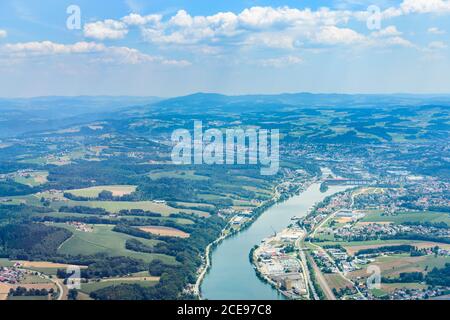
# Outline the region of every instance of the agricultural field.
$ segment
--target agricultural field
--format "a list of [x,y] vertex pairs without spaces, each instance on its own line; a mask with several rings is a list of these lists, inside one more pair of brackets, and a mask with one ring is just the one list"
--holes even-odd
[[427,285],[425,285],[417,283],[382,283],[380,289],[373,289],[372,292],[375,296],[380,297],[386,296],[385,295],[393,292],[397,289],[401,289],[408,290],[415,289],[422,290],[427,288]]
[[350,282],[345,279],[339,274],[325,274],[323,275],[330,287],[330,288],[334,288],[337,290],[342,289],[347,287],[351,287],[353,286]]
[[190,236],[189,234],[177,229],[168,227],[152,226],[142,226],[144,227],[139,227],[140,230],[148,233],[157,235],[162,236],[174,237],[183,238],[189,238]]
[[[127,210],[138,209],[161,214],[163,217],[167,217],[173,214],[182,213],[193,214],[202,217],[208,217],[210,214],[204,211],[193,209],[181,209],[175,208],[163,203],[156,203],[153,201],[76,201],[65,198],[62,191],[56,192],[44,192],[31,195],[0,198],[2,200],[2,204],[9,205],[28,204],[26,205],[42,206],[41,199],[45,199],[51,202],[50,207],[57,211],[63,206],[82,206],[94,208],[102,208],[109,212],[117,214],[122,210]],[[93,188],[76,190],[76,192],[84,197],[89,194],[94,196],[103,191],[105,187],[98,187]],[[124,192],[126,188],[130,192],[133,186],[128,186],[124,188],[116,186],[110,186],[110,190],[116,190],[117,193]],[[199,203],[198,207],[213,207],[211,205]],[[72,189],[69,193],[73,193]]]
[[[408,254],[398,254],[394,255],[377,257],[375,261],[369,265],[377,265],[381,270],[381,277],[388,277],[397,278],[401,273],[408,272],[423,272],[425,273],[431,271],[434,267],[440,268],[444,267],[446,263],[450,263],[450,257],[434,256],[428,256],[412,257]],[[370,274],[366,273],[366,268],[352,272],[348,275],[350,279],[367,278]]]
[[136,202],[126,201],[70,201],[65,205],[78,206],[85,206],[95,208],[102,208],[109,212],[114,213],[118,213],[122,210],[127,210],[138,209],[146,211],[150,211],[155,213],[159,213],[164,216],[168,216],[172,214],[183,212],[196,215],[206,217],[210,215],[206,212],[197,210],[187,209],[179,209],[173,208],[165,204],[161,204],[150,201],[140,201]]
[[[33,289],[38,290],[42,290],[44,289],[48,291],[52,290],[55,292],[59,291],[57,285],[50,279],[48,274],[45,274],[40,271],[22,266],[21,268],[22,276],[18,278],[18,282],[14,283],[6,283],[0,282],[0,300],[49,300],[51,296],[34,296],[18,297],[14,296],[8,297],[10,289],[16,289],[20,287],[29,290]],[[0,266],[6,266],[10,267],[15,262],[8,261],[4,261],[3,258],[0,262]]]
[[92,198],[97,198],[102,191],[110,191],[115,197],[119,197],[130,194],[136,191],[137,186],[125,185],[113,185],[109,186],[99,186],[88,188],[66,191],[75,196],[81,197]]
[[444,213],[425,211],[427,212],[416,212],[398,213],[394,215],[384,215],[380,212],[374,212],[369,214],[360,221],[363,223],[367,223],[374,222],[378,223],[383,222],[388,222],[392,223],[399,224],[407,222],[422,222],[420,223],[428,222],[437,223],[442,222],[446,223],[450,225],[450,213]]
[[420,249],[427,248],[431,248],[437,246],[443,249],[450,249],[450,244],[437,243],[433,242],[429,242],[410,240],[380,240],[376,241],[370,241],[352,242],[340,243],[346,250],[350,255],[354,255],[357,251],[368,249],[373,249],[385,246],[389,246],[404,245],[406,244],[414,246]]
[[58,250],[58,253],[73,255],[92,255],[102,253],[112,256],[124,256],[142,260],[146,262],[150,262],[157,259],[169,264],[175,264],[175,260],[174,257],[164,255],[130,251],[125,248],[125,242],[129,239],[137,239],[146,245],[151,247],[157,244],[159,241],[137,238],[112,231],[113,226],[107,225],[92,225],[93,231],[89,232],[78,231],[72,226],[64,224],[55,224],[61,227],[68,229],[73,233],[72,237],[62,244]]
[[[41,261],[17,261],[18,262],[20,263],[22,267],[28,270],[30,270],[42,273],[48,275],[55,276],[57,273],[58,269],[66,269],[73,265],[57,263]],[[87,266],[83,266],[77,265],[81,269],[87,269]]]
[[44,184],[49,180],[47,180],[49,173],[46,171],[39,171],[35,172],[30,172],[23,174],[15,174],[14,179],[15,182],[30,186],[31,187],[35,187]]
[[9,292],[10,288],[11,289],[9,285],[2,283],[0,283],[0,301],[5,300],[7,300]]
[[131,277],[113,278],[103,279],[95,281],[91,281],[87,283],[81,283],[81,292],[88,294],[103,288],[125,284],[135,284],[139,285],[143,287],[152,287],[156,285],[159,281],[159,277],[145,276],[129,276]]

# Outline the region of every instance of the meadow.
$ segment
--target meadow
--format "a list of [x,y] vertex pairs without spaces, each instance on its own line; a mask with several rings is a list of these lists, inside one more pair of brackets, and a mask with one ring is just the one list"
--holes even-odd
[[152,287],[156,285],[159,281],[159,279],[154,277],[143,277],[142,279],[138,279],[130,278],[131,279],[123,278],[112,278],[104,280],[97,281],[93,281],[88,283],[81,283],[81,292],[88,294],[95,291],[108,287],[121,285],[126,284],[132,285],[136,284],[145,287]]
[[112,192],[113,196],[118,197],[125,196],[123,195],[128,195],[136,191],[137,186],[127,185],[111,185],[107,186],[99,186],[81,189],[72,190],[66,191],[75,196],[81,197],[92,198],[97,198],[102,191],[108,191]]
[[167,255],[145,253],[130,251],[125,248],[125,242],[129,239],[136,239],[145,244],[152,247],[158,243],[158,241],[138,238],[112,231],[113,226],[107,225],[93,225],[93,232],[84,232],[76,230],[74,227],[64,224],[55,224],[61,227],[68,229],[73,232],[73,236],[61,245],[57,252],[61,254],[78,255],[92,255],[100,253],[106,254],[109,256],[125,256],[137,259],[141,259],[146,262],[150,262],[157,259],[169,264],[175,264],[175,258]]
[[388,216],[384,215],[380,212],[371,213],[361,220],[361,222],[391,222],[397,224],[401,224],[407,222],[418,222],[425,223],[423,222],[437,223],[442,222],[446,223],[450,226],[450,214],[446,213],[432,212],[426,211],[424,212],[416,212],[398,213],[395,215],[390,215]]

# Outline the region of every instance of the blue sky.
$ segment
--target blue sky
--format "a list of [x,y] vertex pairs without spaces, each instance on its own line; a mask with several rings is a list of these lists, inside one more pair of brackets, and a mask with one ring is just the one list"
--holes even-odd
[[[174,96],[198,92],[218,92],[228,94],[298,92],[380,93],[450,93],[450,0],[322,0],[318,1],[198,0],[183,1],[165,0],[39,0],[1,0],[0,5],[0,97],[21,97],[55,95],[109,95]],[[74,4],[80,8],[81,29],[72,30],[67,28],[67,8]]]

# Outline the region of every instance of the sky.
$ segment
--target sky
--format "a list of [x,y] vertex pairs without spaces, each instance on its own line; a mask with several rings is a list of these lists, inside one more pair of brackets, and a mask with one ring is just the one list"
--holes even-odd
[[214,92],[226,94],[267,94],[291,92],[342,93],[450,93],[450,0],[203,0],[0,0],[0,97],[107,95],[154,96],[164,97],[177,96],[198,92]]

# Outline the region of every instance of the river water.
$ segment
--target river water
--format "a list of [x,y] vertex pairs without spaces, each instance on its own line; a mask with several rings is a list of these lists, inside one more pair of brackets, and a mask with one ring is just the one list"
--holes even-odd
[[292,223],[291,218],[306,216],[308,209],[328,196],[344,190],[349,187],[337,186],[331,186],[326,193],[320,193],[320,184],[313,184],[304,192],[270,208],[257,219],[249,228],[238,234],[223,241],[212,253],[212,266],[201,286],[202,298],[212,300],[270,300],[285,299],[278,292],[269,285],[262,282],[257,276],[249,260],[249,254],[254,245],[259,245],[262,240],[284,229]]

